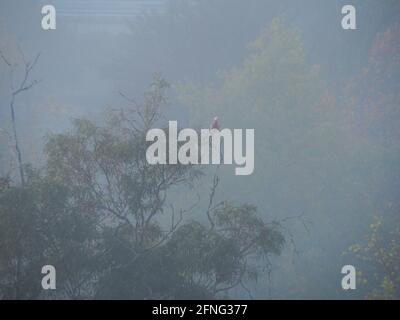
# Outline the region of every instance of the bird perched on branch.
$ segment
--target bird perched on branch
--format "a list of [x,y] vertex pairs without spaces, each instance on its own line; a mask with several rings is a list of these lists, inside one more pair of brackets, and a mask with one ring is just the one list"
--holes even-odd
[[215,129],[220,130],[220,127],[218,117],[216,116],[211,123],[210,128],[210,130]]

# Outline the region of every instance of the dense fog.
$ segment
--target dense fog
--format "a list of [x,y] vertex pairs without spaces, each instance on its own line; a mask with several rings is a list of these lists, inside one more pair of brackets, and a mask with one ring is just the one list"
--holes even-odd
[[[400,293],[400,2],[396,0],[146,0],[42,0],[1,0],[0,11],[0,299],[129,299],[222,298],[261,299],[399,299]],[[235,175],[234,165],[149,164],[146,160],[146,132],[152,128],[168,128],[168,121],[177,121],[179,128],[208,129],[214,117],[218,117],[218,129],[255,129],[254,172],[249,175]],[[57,290],[43,290],[41,269],[48,264],[57,270]],[[342,267],[350,264],[356,268],[357,289],[342,289]],[[41,9],[50,3],[56,10],[56,30],[43,30]],[[356,30],[344,30],[342,7],[351,4],[356,10]]]

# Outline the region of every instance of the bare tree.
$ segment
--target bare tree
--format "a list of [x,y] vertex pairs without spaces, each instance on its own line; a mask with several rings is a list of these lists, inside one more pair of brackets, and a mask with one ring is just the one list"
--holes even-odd
[[40,57],[40,53],[36,55],[36,56],[32,62],[25,59],[25,56],[21,49],[19,48],[23,63],[23,76],[16,87],[14,84],[14,76],[15,72],[18,67],[18,63],[11,63],[9,59],[8,60],[0,49],[0,56],[3,61],[7,66],[9,68],[10,76],[11,96],[9,104],[10,108],[12,126],[15,145],[16,155],[17,153],[18,167],[20,176],[21,184],[25,183],[23,167],[22,162],[22,157],[18,139],[16,122],[15,111],[15,107],[14,109],[16,98],[23,92],[27,91],[40,82],[36,79],[31,81],[29,79],[32,71],[36,65]]

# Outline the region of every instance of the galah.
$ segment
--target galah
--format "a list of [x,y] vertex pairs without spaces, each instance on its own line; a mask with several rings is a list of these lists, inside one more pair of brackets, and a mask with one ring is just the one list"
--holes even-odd
[[218,122],[218,118],[217,116],[215,117],[214,118],[210,126],[211,131],[212,129],[216,129],[218,130],[220,129],[219,120]]

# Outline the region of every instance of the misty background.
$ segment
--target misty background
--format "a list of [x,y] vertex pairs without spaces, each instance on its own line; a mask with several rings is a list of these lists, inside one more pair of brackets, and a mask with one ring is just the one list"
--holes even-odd
[[[43,150],[49,134],[62,134],[72,128],[71,119],[85,118],[101,126],[106,110],[125,106],[134,100],[139,102],[157,74],[168,82],[166,120],[177,120],[181,127],[208,128],[213,116],[218,116],[223,128],[255,128],[255,172],[249,177],[236,177],[231,166],[218,168],[220,183],[215,198],[219,200],[253,204],[262,219],[281,221],[285,236],[285,245],[279,254],[269,257],[268,266],[253,279],[246,278],[243,285],[228,290],[229,297],[267,299],[333,299],[400,298],[399,254],[400,128],[399,96],[400,56],[400,3],[395,0],[331,1],[309,0],[146,0],[55,0],[51,1],[3,0],[0,4],[0,51],[13,63],[19,63],[13,75],[16,84],[23,75],[22,53],[29,60],[41,54],[30,78],[42,81],[19,96],[15,103],[16,121],[23,162],[37,168],[46,166],[48,154]],[[13,143],[9,105],[10,97],[10,73],[6,64],[0,60],[0,176],[10,177],[10,188],[17,188],[19,183]],[[204,167],[204,175],[191,190],[181,186],[169,192],[168,201],[186,209],[199,197],[199,204],[188,213],[188,219],[206,220],[203,208],[207,206],[211,181],[216,169]],[[359,271],[357,290],[344,291],[341,287],[341,268],[349,263]],[[41,7],[47,4],[53,4],[57,11],[57,30],[45,31],[41,28]],[[347,4],[353,4],[357,11],[357,30],[343,30],[341,8]],[[132,297],[119,290],[116,283],[116,297]],[[7,243],[4,239],[0,247],[4,253]]]

